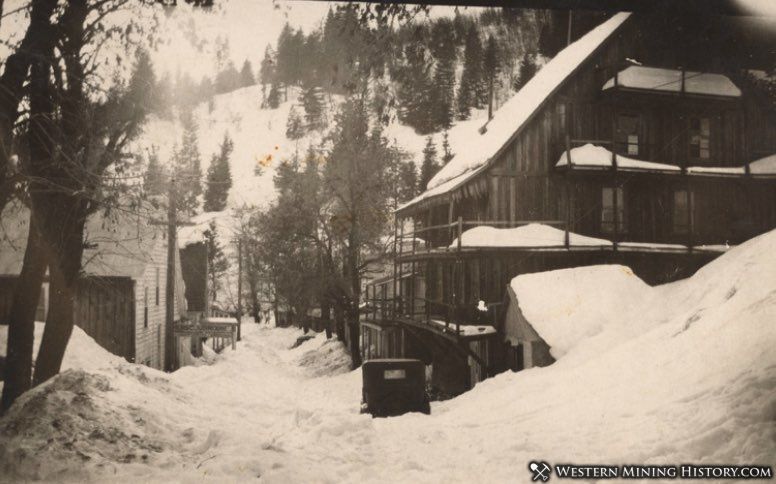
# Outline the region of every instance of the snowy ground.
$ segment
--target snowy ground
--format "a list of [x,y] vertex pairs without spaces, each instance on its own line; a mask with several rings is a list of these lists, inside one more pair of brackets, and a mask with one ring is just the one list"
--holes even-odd
[[[554,463],[652,464],[711,463],[776,465],[776,270],[776,232],[733,249],[688,280],[655,288],[633,283],[633,293],[644,291],[641,297],[608,298],[590,308],[612,323],[585,335],[577,344],[569,344],[560,360],[550,367],[496,376],[456,399],[432,404],[432,416],[416,414],[377,420],[359,414],[360,372],[350,372],[341,346],[320,336],[289,351],[300,331],[248,325],[236,352],[228,351],[208,366],[188,367],[170,375],[110,358],[82,333],[77,333],[65,362],[69,370],[21,399],[0,422],[0,481],[38,478],[50,481],[71,481],[232,482],[259,479],[266,482],[528,482],[527,463],[534,458]],[[632,326],[610,319],[617,314],[638,319]]]

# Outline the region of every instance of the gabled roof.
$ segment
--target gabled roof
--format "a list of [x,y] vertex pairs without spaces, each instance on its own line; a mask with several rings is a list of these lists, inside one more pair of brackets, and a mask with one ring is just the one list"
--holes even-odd
[[397,209],[400,212],[424,200],[447,193],[461,186],[490,164],[507,144],[514,138],[557,89],[629,18],[630,14],[621,12],[610,18],[564,49],[540,69],[534,77],[496,112],[491,120],[480,130],[472,130],[470,137],[454,157],[431,179],[425,192]]
[[[161,219],[165,214],[157,214],[149,208],[136,208],[131,212],[117,209],[107,216],[100,213],[92,215],[87,222],[85,229],[85,240],[89,248],[85,248],[82,260],[84,273],[93,276],[105,276],[139,278],[143,273],[147,265],[153,262],[160,244],[165,244],[165,227],[149,223],[156,214]],[[29,226],[29,210],[17,203],[8,204],[2,215],[2,220],[0,224],[0,275],[15,276],[20,273],[25,250]],[[167,257],[163,252],[160,257]]]

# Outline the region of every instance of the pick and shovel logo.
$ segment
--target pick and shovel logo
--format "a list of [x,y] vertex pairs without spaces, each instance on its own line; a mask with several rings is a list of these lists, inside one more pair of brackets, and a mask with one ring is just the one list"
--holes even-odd
[[551,473],[551,469],[549,465],[545,462],[542,461],[536,462],[531,461],[528,466],[529,470],[533,473],[532,481],[540,481],[545,482],[549,480]]

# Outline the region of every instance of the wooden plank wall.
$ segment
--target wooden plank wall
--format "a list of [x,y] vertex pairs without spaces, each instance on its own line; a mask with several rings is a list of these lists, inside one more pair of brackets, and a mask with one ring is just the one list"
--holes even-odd
[[131,280],[126,278],[90,277],[80,280],[77,286],[74,319],[77,325],[81,328],[99,344],[107,350],[130,361],[134,361],[134,296],[133,292],[134,286]]

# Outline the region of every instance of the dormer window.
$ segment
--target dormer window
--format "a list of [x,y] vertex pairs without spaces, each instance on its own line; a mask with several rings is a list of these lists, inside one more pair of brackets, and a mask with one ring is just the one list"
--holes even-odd
[[690,117],[689,122],[689,133],[690,137],[689,150],[689,157],[693,159],[706,160],[710,159],[710,120],[706,117]]

